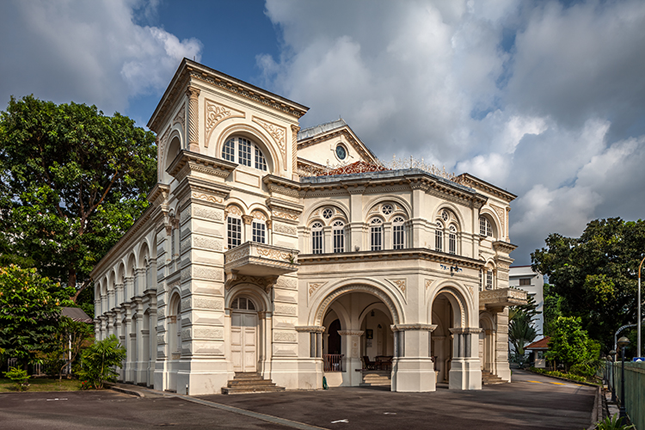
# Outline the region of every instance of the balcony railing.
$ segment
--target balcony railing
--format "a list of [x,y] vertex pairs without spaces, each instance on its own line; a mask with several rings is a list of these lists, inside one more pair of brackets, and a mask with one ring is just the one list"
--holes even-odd
[[237,273],[241,275],[260,276],[282,275],[286,273],[297,271],[298,267],[297,259],[299,250],[286,248],[254,242],[245,242],[245,243],[225,253],[225,271],[228,273]]
[[324,372],[342,372],[343,370],[342,362],[343,354],[323,354],[324,364]]
[[480,291],[479,294],[479,300],[480,308],[484,307],[487,309],[497,309],[505,307],[526,304],[527,298],[527,293],[526,291],[513,288],[502,288],[504,289],[499,289]]

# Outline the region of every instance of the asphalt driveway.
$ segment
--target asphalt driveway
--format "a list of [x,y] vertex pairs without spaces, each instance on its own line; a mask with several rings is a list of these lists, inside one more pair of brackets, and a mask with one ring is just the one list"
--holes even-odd
[[304,430],[316,428],[341,429],[506,429],[581,429],[590,426],[596,388],[561,381],[520,371],[514,371],[514,383],[486,386],[480,391],[453,391],[441,386],[434,393],[396,393],[376,388],[338,388],[325,391],[291,391],[275,393],[239,395],[216,395],[193,397],[168,395],[136,387],[130,387],[145,394],[142,398],[110,391],[58,393],[30,393],[0,394],[0,429],[59,429],[120,428],[145,429],[172,427],[186,429],[276,429],[299,428]]

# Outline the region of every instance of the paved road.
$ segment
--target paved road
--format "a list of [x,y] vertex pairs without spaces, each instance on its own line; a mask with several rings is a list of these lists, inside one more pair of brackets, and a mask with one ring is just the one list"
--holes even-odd
[[62,429],[117,428],[149,429],[161,427],[173,427],[185,429],[277,429],[318,427],[332,429],[478,429],[580,429],[589,427],[596,389],[514,370],[514,383],[489,386],[480,391],[453,391],[443,387],[432,393],[396,393],[374,388],[340,388],[323,391],[292,391],[277,393],[225,396],[221,395],[202,396],[188,401],[183,397],[172,397],[145,390],[145,398],[139,398],[113,392],[31,393],[0,394],[0,429]]

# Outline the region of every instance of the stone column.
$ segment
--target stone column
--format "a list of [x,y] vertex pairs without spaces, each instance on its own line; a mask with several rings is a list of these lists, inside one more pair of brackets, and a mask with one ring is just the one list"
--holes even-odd
[[114,334],[114,319],[115,313],[112,311],[110,311],[106,313],[107,319],[107,335],[108,337]]
[[[120,306],[115,309],[115,335],[119,341],[120,345],[126,347],[125,340],[124,329],[122,321],[124,313],[124,310],[122,306]],[[119,374],[117,378],[118,381],[123,382],[125,379],[125,361],[123,361],[121,367],[117,368]]]
[[134,383],[133,360],[133,356],[134,352],[131,338],[132,330],[132,318],[131,303],[126,303],[122,305],[124,312],[124,325],[122,328],[122,344],[126,349],[126,357],[124,369],[124,382],[129,383]]
[[133,327],[135,336],[134,342],[135,342],[136,359],[135,366],[135,383],[140,384],[145,383],[146,381],[147,364],[148,358],[143,356],[144,346],[144,341],[142,333],[144,320],[142,298],[141,296],[137,296],[134,300],[133,309],[133,315],[136,311],[136,326]]
[[479,333],[483,330],[478,327],[468,327],[464,328],[449,328],[454,337],[453,344],[453,357],[449,374],[449,389],[470,390],[481,389],[482,383],[481,365],[478,352],[479,342]]
[[125,301],[124,283],[116,283],[115,286],[115,301],[113,307],[113,309],[118,307],[122,305]]
[[501,312],[496,314],[496,318],[497,322],[496,326],[497,330],[494,340],[494,367],[496,371],[496,375],[507,382],[511,382],[511,373],[508,361],[508,309],[507,307]]
[[110,289],[109,288],[108,293],[107,310],[110,311],[116,306],[115,301],[115,291],[114,289]]
[[431,357],[431,333],[436,329],[437,325],[432,324],[393,324],[391,328],[395,335],[395,343],[398,354],[394,359],[392,373],[392,391],[405,392],[423,392],[436,390],[436,375]]
[[124,290],[124,298],[123,302],[125,303],[130,302],[135,295],[136,295],[134,291],[134,276],[130,277],[125,277],[124,279],[125,283]]
[[108,306],[107,295],[108,294],[104,294],[100,295],[100,313],[102,314],[109,310]]
[[295,328],[298,333],[298,345],[300,361],[298,387],[309,387],[312,389],[322,389],[322,379],[324,375],[324,363],[322,351],[322,340],[325,330],[325,326],[297,326]]
[[360,355],[360,339],[364,332],[363,330],[339,330],[338,334],[342,337],[341,341],[343,346],[342,350],[345,351],[345,356],[343,359],[343,370],[346,372],[350,386],[358,386],[362,381],[362,372],[356,372],[356,369],[361,370],[362,368],[362,363]]
[[186,89],[186,94],[189,98],[188,103],[188,147],[187,149],[193,152],[200,152],[199,135],[199,101],[200,89],[190,86]]
[[326,253],[333,253],[333,231],[331,226],[326,226],[324,227],[323,228],[323,252]]
[[137,268],[134,275],[136,280],[135,284],[136,286],[135,290],[133,295],[140,297],[143,295],[143,292],[146,288],[146,268]]

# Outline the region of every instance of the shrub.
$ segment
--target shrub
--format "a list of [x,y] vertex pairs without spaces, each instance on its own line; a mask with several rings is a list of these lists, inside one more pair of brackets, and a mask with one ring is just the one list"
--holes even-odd
[[635,429],[635,425],[629,425],[623,424],[623,419],[619,417],[617,413],[613,417],[611,416],[606,417],[605,419],[596,423],[596,430],[624,430]]
[[81,360],[82,369],[77,373],[81,380],[86,381],[95,389],[102,389],[105,382],[115,381],[118,373],[113,369],[116,367],[122,367],[122,362],[126,356],[126,349],[120,345],[116,336],[112,335],[101,341],[95,343],[83,351]]
[[9,371],[4,373],[6,377],[12,380],[16,385],[17,390],[20,391],[27,390],[29,386],[28,381],[29,377],[26,370],[23,370],[12,367]]

